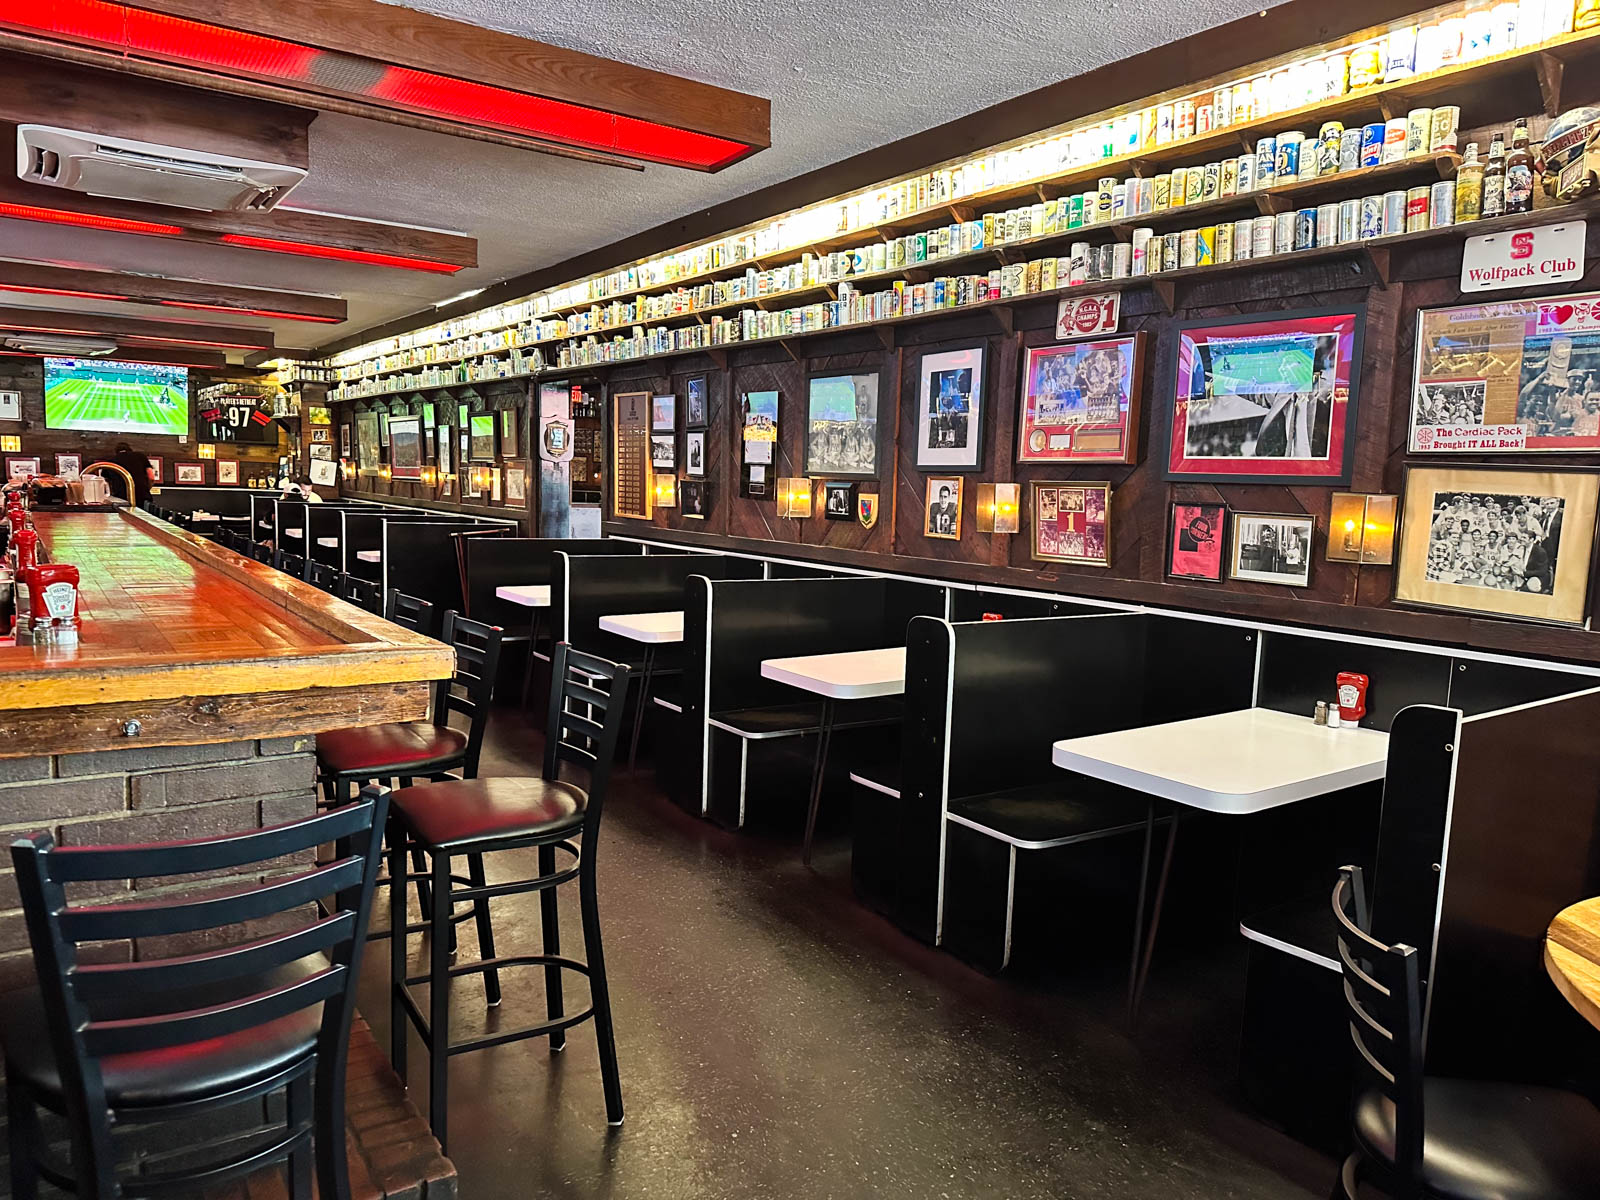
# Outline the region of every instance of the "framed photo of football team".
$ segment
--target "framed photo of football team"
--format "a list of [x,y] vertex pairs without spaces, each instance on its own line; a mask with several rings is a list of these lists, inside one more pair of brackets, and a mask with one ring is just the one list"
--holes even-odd
[[1265,484],[1290,482],[1347,485],[1353,460],[1365,306],[1348,307],[1189,321],[1177,325],[1178,344],[1170,390],[1166,476],[1167,480]]
[[873,480],[880,475],[883,424],[880,420],[880,399],[888,398],[882,371],[865,370],[854,372],[815,372],[807,378],[807,411],[802,474]]
[[1027,348],[1022,369],[1022,394],[1018,425],[1018,463],[1133,463],[1137,461],[1141,392],[1144,373],[1146,334],[1139,334]]
[[1031,547],[1033,559],[1105,567],[1110,566],[1110,511],[1111,485],[1107,482],[1067,482],[1033,481],[1031,485]]
[[1580,471],[1476,467],[1412,467],[1406,471],[1395,588],[1397,602],[1573,626],[1585,624],[1595,533],[1600,476]]

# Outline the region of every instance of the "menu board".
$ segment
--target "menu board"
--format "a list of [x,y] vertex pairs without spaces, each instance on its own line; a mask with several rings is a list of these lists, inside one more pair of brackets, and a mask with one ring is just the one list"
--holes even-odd
[[613,398],[612,444],[613,456],[613,510],[616,516],[649,519],[653,511],[650,422],[651,414],[651,392],[618,393]]
[[1600,293],[1490,302],[1420,312],[1408,449],[1414,453],[1513,453],[1542,452],[1591,453],[1600,451]]

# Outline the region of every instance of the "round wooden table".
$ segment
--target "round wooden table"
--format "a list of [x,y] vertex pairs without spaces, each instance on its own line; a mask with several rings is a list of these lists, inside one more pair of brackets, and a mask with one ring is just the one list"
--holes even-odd
[[1600,896],[1573,905],[1558,914],[1549,927],[1545,945],[1544,958],[1548,972],[1559,990],[1580,1014],[1593,1025],[1600,1029]]

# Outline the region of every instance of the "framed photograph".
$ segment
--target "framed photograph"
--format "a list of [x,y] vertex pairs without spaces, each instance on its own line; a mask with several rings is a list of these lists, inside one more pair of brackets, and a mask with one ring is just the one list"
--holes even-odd
[[[174,473],[175,483],[181,485],[189,484],[194,485],[203,485],[205,481],[205,467],[203,462],[176,462]],[[8,472],[10,461],[8,458]]]
[[379,424],[379,445],[381,449],[388,449],[390,442],[389,426],[391,415],[386,409],[380,409],[377,413]]
[[1415,454],[1600,453],[1600,292],[1487,303],[1419,311],[1407,449]]
[[958,476],[929,478],[926,487],[925,535],[931,538],[958,540],[961,534],[961,518],[963,479]]
[[1180,322],[1172,388],[1166,471],[1167,479],[1241,483],[1303,483],[1348,484],[1355,443],[1354,431],[1365,307],[1357,305],[1341,308]]
[[379,414],[375,412],[357,413],[355,424],[356,430],[358,471],[362,474],[376,474],[380,467],[380,427]]
[[1170,505],[1166,574],[1168,578],[1221,582],[1224,574],[1224,550],[1227,514],[1226,506],[1219,503],[1173,501]]
[[669,471],[674,470],[676,466],[675,436],[670,434],[654,434],[651,438],[651,460],[653,469]]
[[337,465],[331,460],[315,460],[310,463],[310,479],[314,485],[331,487],[337,484]]
[[316,427],[311,429],[311,442],[315,444],[331,444],[332,440],[332,430],[325,427]]
[[502,480],[503,472],[499,467],[490,469],[488,493],[492,502],[499,503],[503,501],[503,485]]
[[704,478],[706,471],[705,444],[706,434],[702,431],[685,433],[684,473],[691,478]]
[[311,460],[333,461],[333,446],[326,444],[314,444],[309,447],[309,456]]
[[1107,567],[1110,563],[1110,535],[1109,518],[1111,486],[1107,481],[1090,483],[1033,481],[1031,485],[1032,515],[1032,558],[1039,561],[1055,561]]
[[697,375],[689,378],[686,382],[684,413],[684,426],[685,430],[705,429],[708,423],[709,403],[709,383],[707,375]]
[[55,457],[55,473],[59,478],[76,479],[80,477],[82,464],[80,453],[58,453]]
[[437,466],[441,476],[447,476],[452,472],[451,439],[449,426],[440,425],[438,429],[436,438]]
[[702,480],[686,479],[679,482],[678,490],[681,513],[684,517],[694,519],[705,519],[707,503],[706,489],[708,485]]
[[881,373],[875,372],[814,374],[807,378],[807,425],[803,451],[803,475],[824,475],[861,479],[878,479],[880,469],[879,408]]
[[743,463],[768,465],[774,463],[774,449],[776,445],[779,401],[779,393],[774,390],[743,393],[741,400],[741,433],[743,448]]
[[1027,348],[1023,364],[1017,459],[1019,463],[1050,462],[1133,463],[1137,461],[1146,334]]
[[1398,602],[1574,626],[1585,624],[1600,476],[1573,471],[1482,468],[1411,467],[1406,471],[1395,593]]
[[236,486],[239,482],[239,462],[230,460],[217,460],[216,465],[216,480],[218,485],[227,485]]
[[1290,514],[1233,513],[1229,579],[1301,587],[1309,586],[1315,518],[1309,515]]
[[505,473],[505,498],[507,503],[521,505],[526,503],[527,493],[526,489],[527,477],[527,468],[521,465],[506,466]]
[[348,423],[342,423],[339,427],[339,457],[352,458],[352,426]]
[[520,456],[520,439],[519,435],[520,417],[520,409],[513,407],[499,410],[498,414],[499,426],[499,452],[502,457],[515,458]]
[[984,346],[980,344],[972,347],[924,355],[920,366],[920,392],[915,466],[923,470],[975,470],[981,466],[984,385]]
[[153,483],[157,485],[161,484],[164,478],[164,460],[163,456],[146,455],[151,467],[151,478]]
[[652,395],[651,410],[651,429],[653,433],[672,433],[676,431],[676,394],[671,394]]
[[470,415],[467,433],[470,461],[482,463],[492,463],[496,461],[496,442],[497,422],[494,413],[484,413]]
[[392,478],[398,480],[420,480],[424,461],[420,416],[391,416],[389,420],[390,446],[390,463]]
[[4,462],[7,480],[25,479],[31,476],[37,476],[42,474],[40,457],[34,456],[30,457],[6,456]]
[[21,392],[16,390],[0,390],[0,420],[21,420],[22,416],[21,401]]
[[[823,484],[824,492],[824,515],[827,520],[852,521],[856,519],[855,504],[856,487],[854,483],[829,481]],[[958,537],[959,531],[959,493],[956,498],[956,510],[955,518]]]

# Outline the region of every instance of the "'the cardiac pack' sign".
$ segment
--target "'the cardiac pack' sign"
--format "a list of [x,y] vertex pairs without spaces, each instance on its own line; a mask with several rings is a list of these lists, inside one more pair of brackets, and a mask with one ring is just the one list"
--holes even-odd
[[1584,272],[1586,223],[1581,220],[1559,224],[1473,237],[1465,241],[1460,288],[1465,293],[1550,284],[1579,280]]

